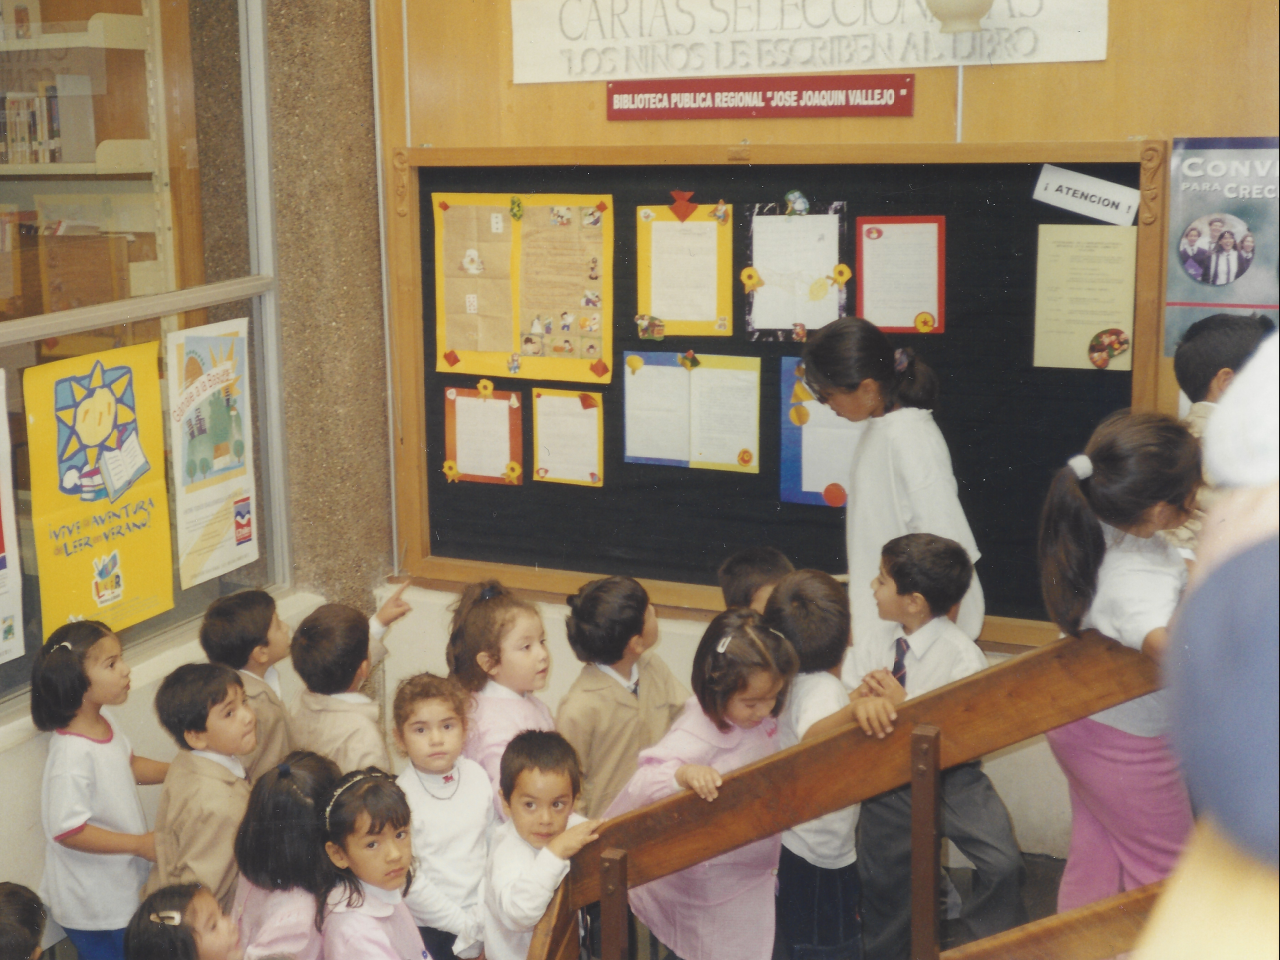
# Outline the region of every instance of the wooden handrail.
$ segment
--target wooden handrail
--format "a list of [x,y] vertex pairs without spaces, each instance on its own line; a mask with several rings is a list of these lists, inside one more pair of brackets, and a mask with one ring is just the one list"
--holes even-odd
[[1132,949],[1163,887],[1162,881],[1098,901],[1065,913],[1054,915],[942,953],[941,960],[1081,960],[1105,960]]
[[563,916],[601,898],[601,853],[612,848],[626,852],[629,888],[678,871],[809,820],[910,782],[910,736],[917,724],[932,724],[940,729],[940,767],[956,766],[1159,688],[1158,668],[1151,659],[1090,630],[1077,637],[1065,638],[905,703],[899,710],[894,732],[882,740],[868,737],[857,726],[848,726],[727,775],[716,802],[708,804],[688,790],[610,821],[600,829],[600,837],[574,857],[564,887],[536,930],[530,960],[559,957],[565,945],[551,931],[569,932]]

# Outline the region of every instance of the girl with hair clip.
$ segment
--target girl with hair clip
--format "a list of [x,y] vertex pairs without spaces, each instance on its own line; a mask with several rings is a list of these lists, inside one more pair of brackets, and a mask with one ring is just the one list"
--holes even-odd
[[[765,626],[758,612],[734,608],[717,616],[706,629],[695,654],[692,675],[694,694],[665,736],[653,747],[640,753],[637,771],[605,813],[606,820],[657,801],[685,788],[711,802],[718,796],[723,775],[768,756],[779,749],[776,718],[783,708],[788,687],[798,668],[798,657],[787,639]],[[671,952],[684,960],[768,960],[772,954],[775,925],[775,889],[781,842],[777,834],[630,891],[631,909]]]
[[[844,317],[810,335],[803,356],[805,383],[818,399],[845,420],[866,424],[854,454],[846,518],[849,588],[854,649],[845,657],[844,680],[854,688],[864,680],[855,667],[858,646],[892,644],[896,626],[880,618],[870,584],[879,573],[882,547],[889,541],[909,533],[929,533],[959,542],[975,564],[981,556],[960,502],[947,444],[932,415],[938,392],[937,375],[909,349],[893,350],[885,334],[865,319]],[[965,633],[975,640],[981,631],[985,610],[982,590],[976,572],[954,618]]]
[[119,730],[109,708],[127,702],[131,676],[117,636],[100,621],[80,621],[59,626],[36,654],[31,680],[31,712],[36,728],[52,732],[42,782],[41,814],[45,837],[45,870],[39,893],[84,960],[123,960],[124,933],[156,855],[154,836],[148,829],[136,785],[162,783],[169,765],[134,755],[128,738]]
[[319,960],[322,944],[316,923],[317,903],[330,874],[324,852],[320,814],[341,773],[334,761],[307,751],[294,751],[259,777],[252,790],[245,816],[235,837],[235,855],[240,873],[231,914],[240,932],[246,960],[260,960],[277,955],[288,955],[297,960]]
[[327,958],[359,958],[363,960],[431,960],[403,896],[412,883],[411,812],[404,794],[392,777],[374,766],[342,776],[323,810],[323,838],[330,869],[321,896],[317,897],[323,942],[323,956]]
[[[1162,414],[1121,411],[1105,419],[1095,430],[1083,454],[1072,457],[1054,477],[1041,514],[1038,550],[1043,594],[1051,619],[1069,636],[1090,628],[1159,660],[1166,646],[1168,626],[1187,580],[1187,566],[1176,550],[1155,533],[1184,523],[1201,479],[1200,447],[1184,425]],[[1162,879],[1170,872],[1193,824],[1187,790],[1167,739],[1166,693],[1159,691],[1048,732],[1048,742],[1068,781],[1072,812],[1072,833],[1068,860],[1057,898],[1062,912]]]
[[466,586],[454,609],[446,655],[451,676],[474,696],[463,755],[484,767],[493,787],[496,811],[501,818],[499,777],[501,757],[509,741],[524,730],[555,731],[554,719],[548,707],[533,693],[546,687],[551,664],[542,619],[534,605],[515,596],[497,580],[490,580]]
[[148,896],[137,909],[124,934],[124,949],[127,960],[241,960],[244,956],[235,924],[221,910],[213,894],[198,884],[166,886]]

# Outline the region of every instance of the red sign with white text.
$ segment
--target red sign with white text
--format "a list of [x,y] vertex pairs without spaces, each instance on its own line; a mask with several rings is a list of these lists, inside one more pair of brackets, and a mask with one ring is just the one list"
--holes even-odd
[[613,120],[712,119],[796,117],[881,116],[912,116],[914,103],[914,74],[779,76],[736,78],[694,78],[608,82],[607,87],[607,119]]

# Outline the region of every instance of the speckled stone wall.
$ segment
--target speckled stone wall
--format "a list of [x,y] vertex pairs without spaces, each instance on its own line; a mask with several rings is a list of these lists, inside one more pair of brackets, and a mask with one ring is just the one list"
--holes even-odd
[[378,217],[370,13],[368,0],[272,0],[267,6],[271,128],[289,500],[294,585],[372,612],[372,588],[391,570],[391,517],[384,339]]

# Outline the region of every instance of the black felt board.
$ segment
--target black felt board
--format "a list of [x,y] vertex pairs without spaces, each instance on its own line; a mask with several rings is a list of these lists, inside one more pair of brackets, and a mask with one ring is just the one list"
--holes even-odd
[[[766,544],[778,547],[798,566],[845,573],[844,509],[779,502],[779,356],[800,354],[801,344],[749,342],[744,319],[746,299],[737,275],[749,261],[748,208],[755,203],[780,203],[787,190],[799,190],[812,201],[846,201],[848,226],[842,241],[842,262],[855,267],[854,217],[871,215],[946,215],[945,334],[890,336],[896,346],[912,346],[938,373],[942,388],[934,415],[951,451],[960,498],[983,556],[977,566],[991,615],[1043,619],[1034,551],[1038,512],[1052,472],[1083,447],[1094,425],[1107,413],[1130,405],[1131,374],[1113,371],[1032,368],[1037,231],[1039,223],[1097,223],[1031,199],[1040,164],[928,165],[757,165],[420,168],[430,553],[439,556],[708,584],[722,558],[743,547]],[[478,377],[435,372],[434,192],[611,193],[615,218],[613,382],[580,387],[604,394],[604,486],[593,488],[532,480],[532,382],[492,377],[497,388],[523,391],[526,476],[521,486],[447,482],[441,468],[444,458],[443,390],[449,386],[473,387]],[[692,348],[701,353],[762,356],[759,475],[624,463],[623,402],[626,350],[683,351]],[[635,208],[670,203],[672,189],[694,191],[693,202],[734,204],[734,335],[639,341],[636,330]],[[1135,163],[1062,165],[1136,189],[1140,170]],[[853,310],[854,288],[851,280],[847,308]]]

